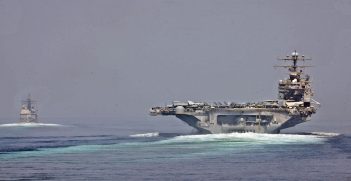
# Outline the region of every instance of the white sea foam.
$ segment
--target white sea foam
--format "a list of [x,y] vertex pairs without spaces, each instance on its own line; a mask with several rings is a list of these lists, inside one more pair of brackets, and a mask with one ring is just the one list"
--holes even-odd
[[64,126],[64,125],[49,123],[10,123],[8,124],[0,124],[0,127],[60,127]]
[[315,144],[322,143],[326,140],[326,136],[322,135],[309,135],[287,134],[269,134],[247,133],[231,133],[227,134],[219,134],[197,135],[191,135],[179,136],[166,140],[161,141],[159,142],[185,143],[214,142],[233,142],[231,143],[240,142],[252,143],[269,144]]
[[334,133],[322,132],[311,132],[311,134],[316,135],[330,137],[340,136],[342,134],[338,133]]
[[159,136],[159,132],[153,132],[149,133],[145,133],[139,134],[130,135],[130,137],[158,137]]

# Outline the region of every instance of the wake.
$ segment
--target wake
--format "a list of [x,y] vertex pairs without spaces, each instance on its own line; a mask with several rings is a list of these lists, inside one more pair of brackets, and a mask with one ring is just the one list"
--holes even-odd
[[131,135],[128,137],[133,137],[137,138],[142,137],[147,137],[145,138],[150,137],[158,137],[159,136],[159,132],[151,132],[149,133],[144,133]]
[[294,134],[273,134],[251,133],[224,133],[222,134],[218,134],[196,135],[187,135],[177,136],[173,138],[159,141],[159,142],[163,144],[172,143],[179,143],[177,144],[186,143],[207,143],[211,142],[224,143],[229,143],[233,144],[237,142],[253,144],[268,144],[266,145],[273,144],[321,144],[328,140],[328,138],[334,137],[340,135],[336,133],[313,133],[308,135]]
[[[241,152],[260,149],[265,149],[262,146],[274,145],[280,148],[284,148],[284,145],[305,145],[324,144],[331,138],[337,137],[341,134],[335,133],[318,132],[302,134],[272,134],[250,133],[234,133],[198,135],[183,135],[166,138],[161,135],[164,133],[154,132],[129,135],[129,137],[146,138],[150,138],[150,141],[136,141],[133,139],[126,139],[122,142],[118,141],[106,144],[107,143],[95,143],[89,144],[85,143],[76,145],[43,145],[30,147],[18,148],[14,150],[3,150],[3,153],[9,153],[7,154],[0,154],[0,160],[5,159],[42,156],[54,154],[79,153],[83,153],[107,151],[117,151],[128,152],[138,150],[159,151],[177,148],[191,151],[186,155],[199,154],[209,155],[212,154],[223,154],[227,152]],[[30,125],[21,123],[16,123],[12,124],[5,124],[5,126],[19,126]],[[57,124],[53,124],[35,123],[37,125],[42,125],[57,126]],[[152,137],[160,137],[161,140],[153,140]],[[4,128],[4,124],[0,126]],[[33,126],[34,123],[29,123]]]
[[0,124],[0,127],[62,127],[65,126],[60,124],[46,123],[9,123],[7,124]]

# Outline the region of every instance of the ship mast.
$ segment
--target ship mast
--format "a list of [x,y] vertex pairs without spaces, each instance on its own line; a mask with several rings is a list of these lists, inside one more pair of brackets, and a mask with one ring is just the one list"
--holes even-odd
[[278,67],[289,68],[289,71],[292,72],[297,72],[298,69],[302,69],[307,67],[311,67],[313,66],[305,65],[298,65],[298,63],[296,62],[300,61],[313,60],[310,58],[308,58],[303,55],[299,55],[299,54],[296,50],[290,55],[288,55],[284,58],[278,58],[278,60],[288,61],[292,61],[292,65],[283,65],[275,66],[273,67]]
[[28,110],[32,111],[32,103],[31,94],[29,94],[27,100],[26,101]]

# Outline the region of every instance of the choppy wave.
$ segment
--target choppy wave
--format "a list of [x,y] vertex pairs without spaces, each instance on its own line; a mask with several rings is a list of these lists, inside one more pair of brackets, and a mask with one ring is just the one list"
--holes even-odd
[[159,136],[159,132],[152,132],[150,133],[135,134],[129,136],[131,137],[158,137]]
[[7,124],[0,124],[0,127],[60,127],[65,126],[60,124],[46,123],[9,123]]

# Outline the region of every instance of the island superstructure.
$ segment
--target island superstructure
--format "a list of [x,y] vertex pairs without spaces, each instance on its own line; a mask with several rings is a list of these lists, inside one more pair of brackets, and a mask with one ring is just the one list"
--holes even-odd
[[204,102],[195,102],[191,101],[183,102],[175,101],[170,105],[162,107],[154,107],[150,109],[150,115],[173,115],[185,122],[189,125],[197,129],[199,133],[207,134],[212,133],[250,132],[263,133],[280,133],[280,130],[291,127],[310,120],[313,113],[314,115],[320,104],[312,98],[313,94],[310,76],[304,73],[304,69],[311,66],[301,65],[301,63],[311,59],[299,54],[295,51],[290,55],[278,59],[286,62],[290,62],[290,65],[274,66],[277,67],[287,68],[289,72],[289,76],[285,79],[278,82],[278,99],[251,103],[217,102],[211,104]]
[[22,104],[20,112],[20,118],[19,122],[22,123],[37,123],[38,121],[38,112],[35,106],[35,100],[34,102],[31,98],[31,95],[28,95],[28,98],[26,100],[22,101]]

